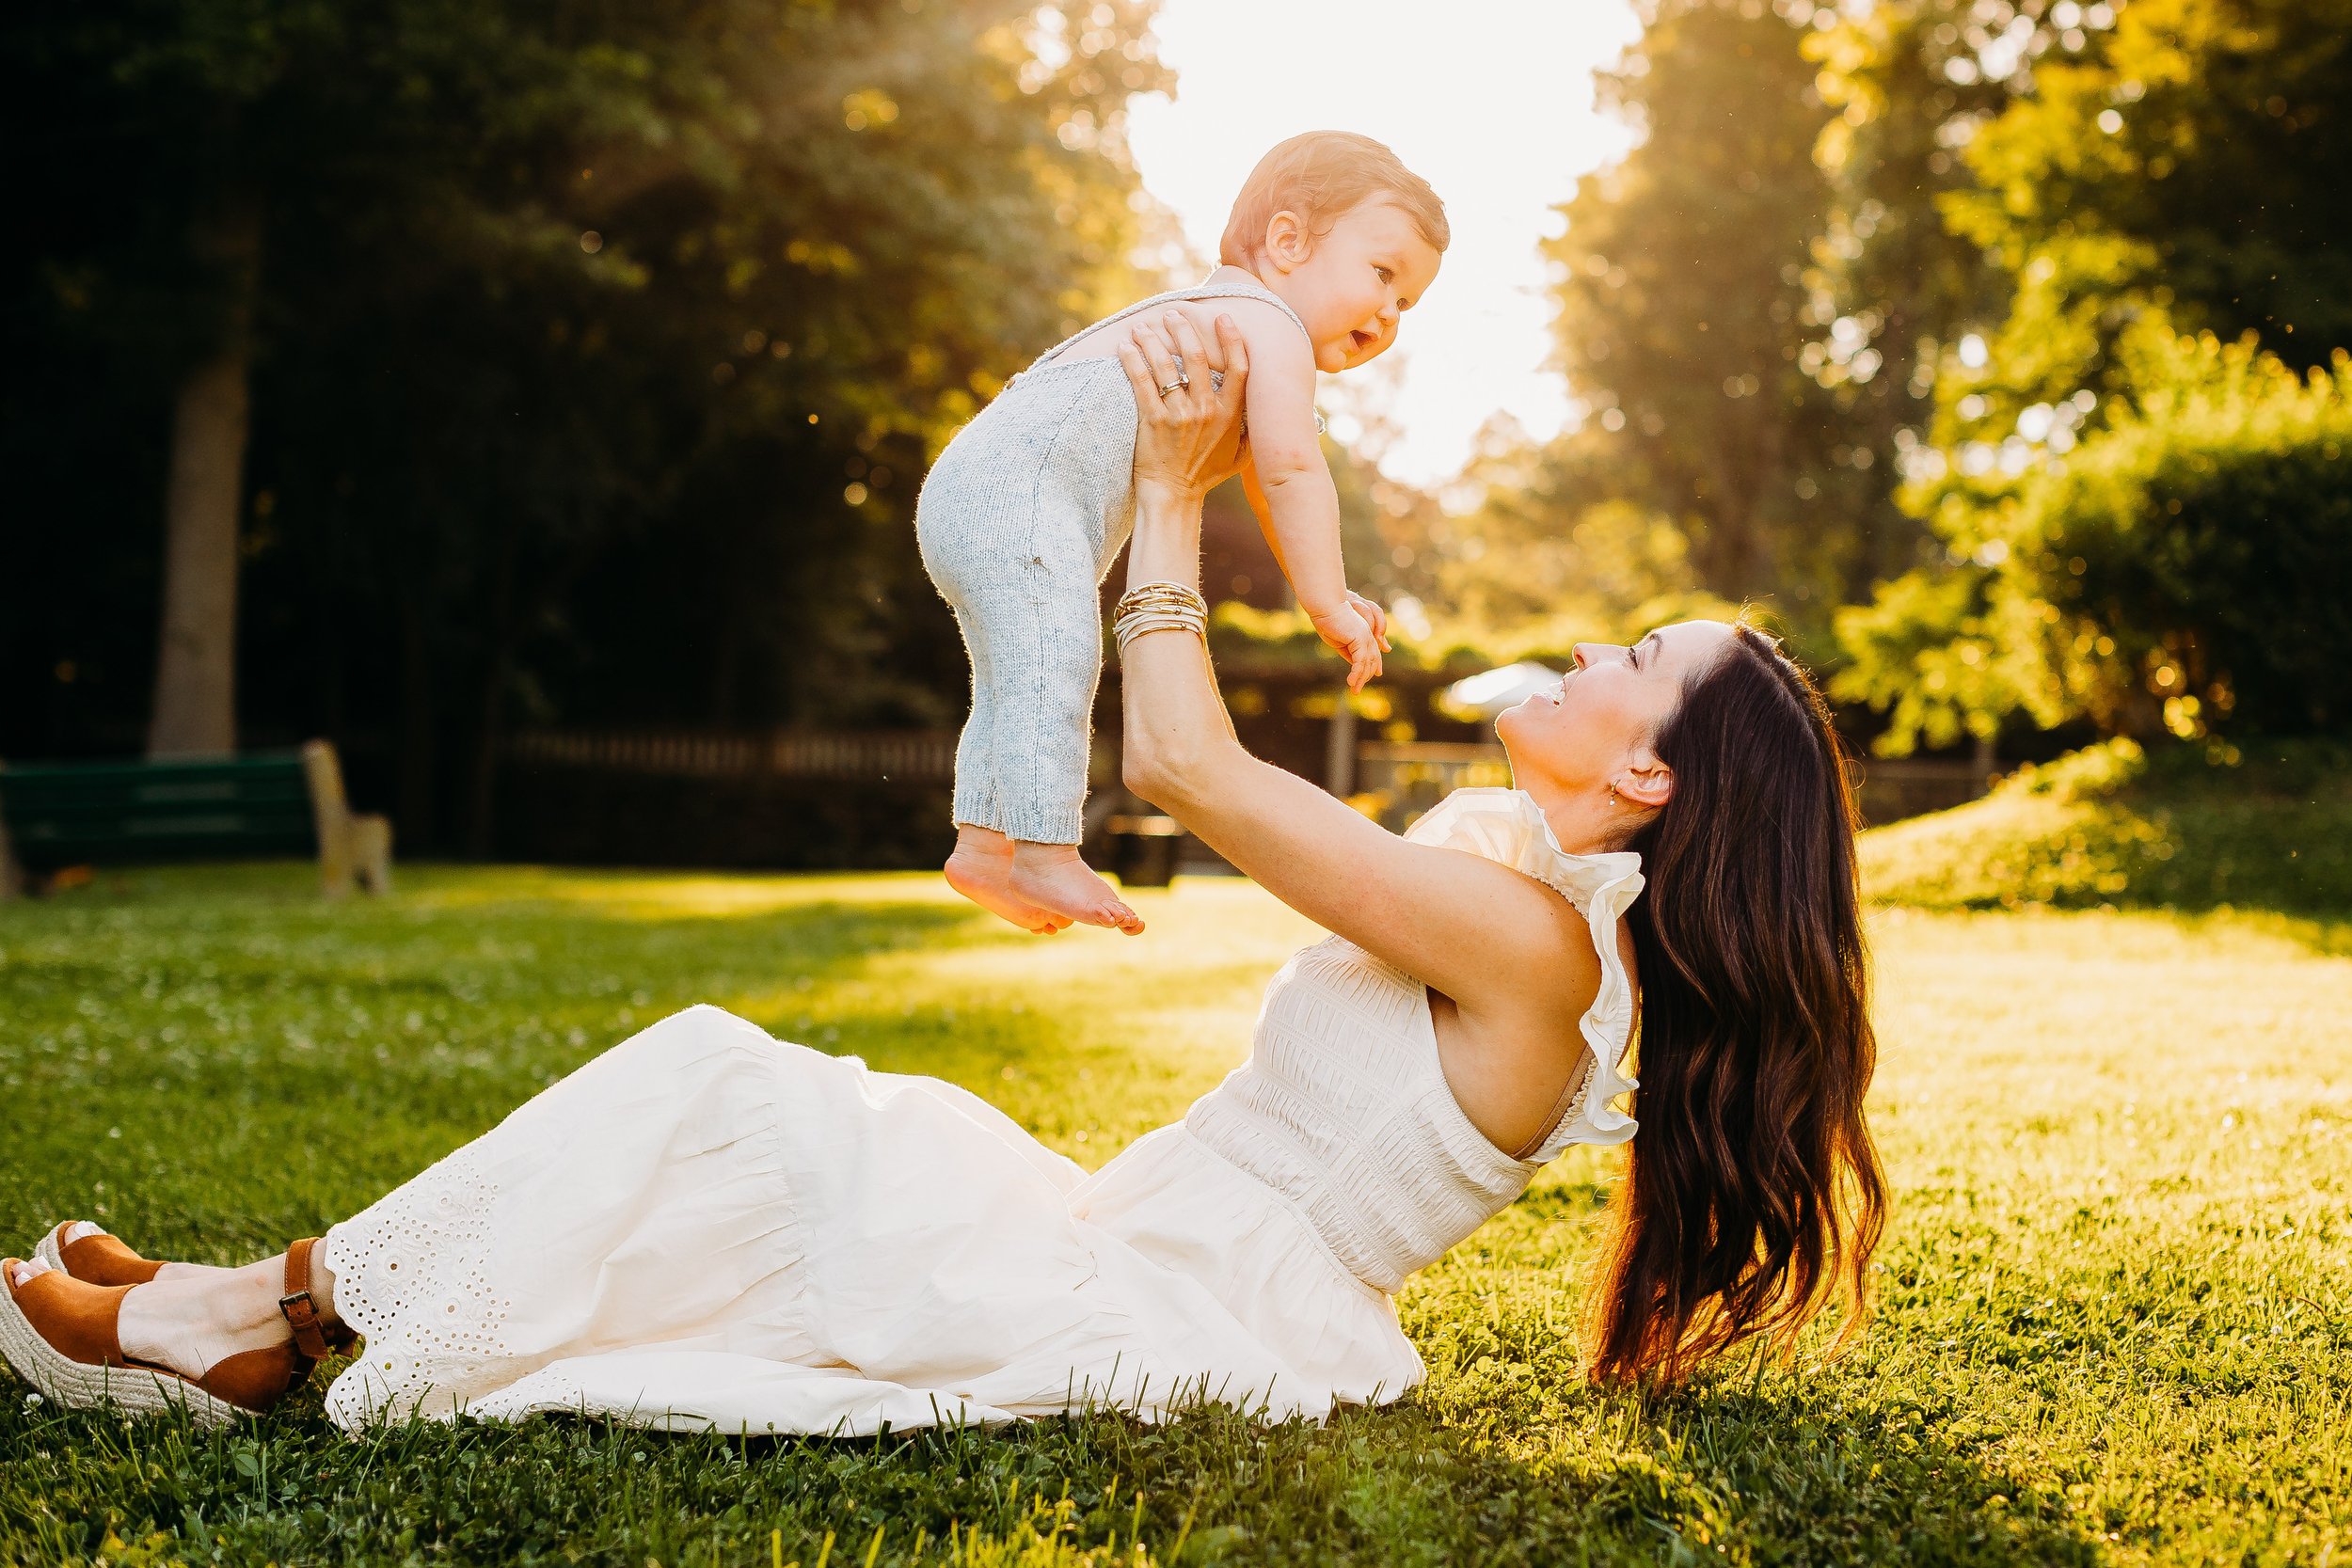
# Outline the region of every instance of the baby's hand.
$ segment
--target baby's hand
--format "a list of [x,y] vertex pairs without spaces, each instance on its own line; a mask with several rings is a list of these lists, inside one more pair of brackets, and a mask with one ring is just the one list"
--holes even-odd
[[1325,615],[1310,611],[1310,619],[1323,642],[1346,657],[1350,666],[1347,683],[1350,692],[1358,692],[1382,672],[1381,651],[1382,638],[1375,618],[1385,621],[1377,607],[1351,593],[1340,607]]

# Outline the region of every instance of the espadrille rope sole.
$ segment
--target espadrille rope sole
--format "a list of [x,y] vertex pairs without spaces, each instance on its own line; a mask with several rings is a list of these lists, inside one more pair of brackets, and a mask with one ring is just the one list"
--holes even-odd
[[75,1361],[56,1351],[39,1334],[9,1293],[0,1290],[0,1357],[47,1400],[64,1408],[91,1408],[108,1404],[132,1415],[173,1414],[183,1410],[199,1428],[216,1428],[233,1424],[249,1414],[173,1374],[151,1369],[96,1366]]

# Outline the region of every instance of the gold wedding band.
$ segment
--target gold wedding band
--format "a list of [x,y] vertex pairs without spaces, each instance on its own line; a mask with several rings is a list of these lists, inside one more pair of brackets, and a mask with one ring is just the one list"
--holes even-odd
[[1158,392],[1164,399],[1179,389],[1186,388],[1190,385],[1188,375],[1180,372],[1176,379],[1159,386]]

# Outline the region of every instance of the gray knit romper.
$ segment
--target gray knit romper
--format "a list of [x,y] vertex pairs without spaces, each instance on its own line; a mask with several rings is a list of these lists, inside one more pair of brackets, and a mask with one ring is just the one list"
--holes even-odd
[[1082,837],[1091,710],[1104,648],[1098,589],[1133,529],[1133,463],[1138,419],[1131,387],[1117,357],[1057,361],[1065,348],[1100,325],[1174,301],[1246,296],[1278,305],[1306,332],[1303,321],[1279,297],[1254,283],[1207,283],[1147,298],[1065,340],[1008,383],[1000,394],[951,440],[924,481],[915,526],[923,563],[957,617],[972,667],[972,709],[958,748],[952,818],[1027,842],[1075,845]]

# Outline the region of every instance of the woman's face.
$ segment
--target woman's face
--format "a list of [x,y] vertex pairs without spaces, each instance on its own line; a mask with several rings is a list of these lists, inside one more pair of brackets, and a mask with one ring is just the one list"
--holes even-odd
[[1700,620],[1658,627],[1629,647],[1590,642],[1575,646],[1575,667],[1559,682],[1503,713],[1497,721],[1497,734],[1510,754],[1516,780],[1540,796],[1553,792],[1574,796],[1616,785],[1645,806],[1663,803],[1642,798],[1642,784],[1650,770],[1663,770],[1651,749],[1653,738],[1674,710],[1688,684],[1720,657],[1735,633],[1726,623]]

